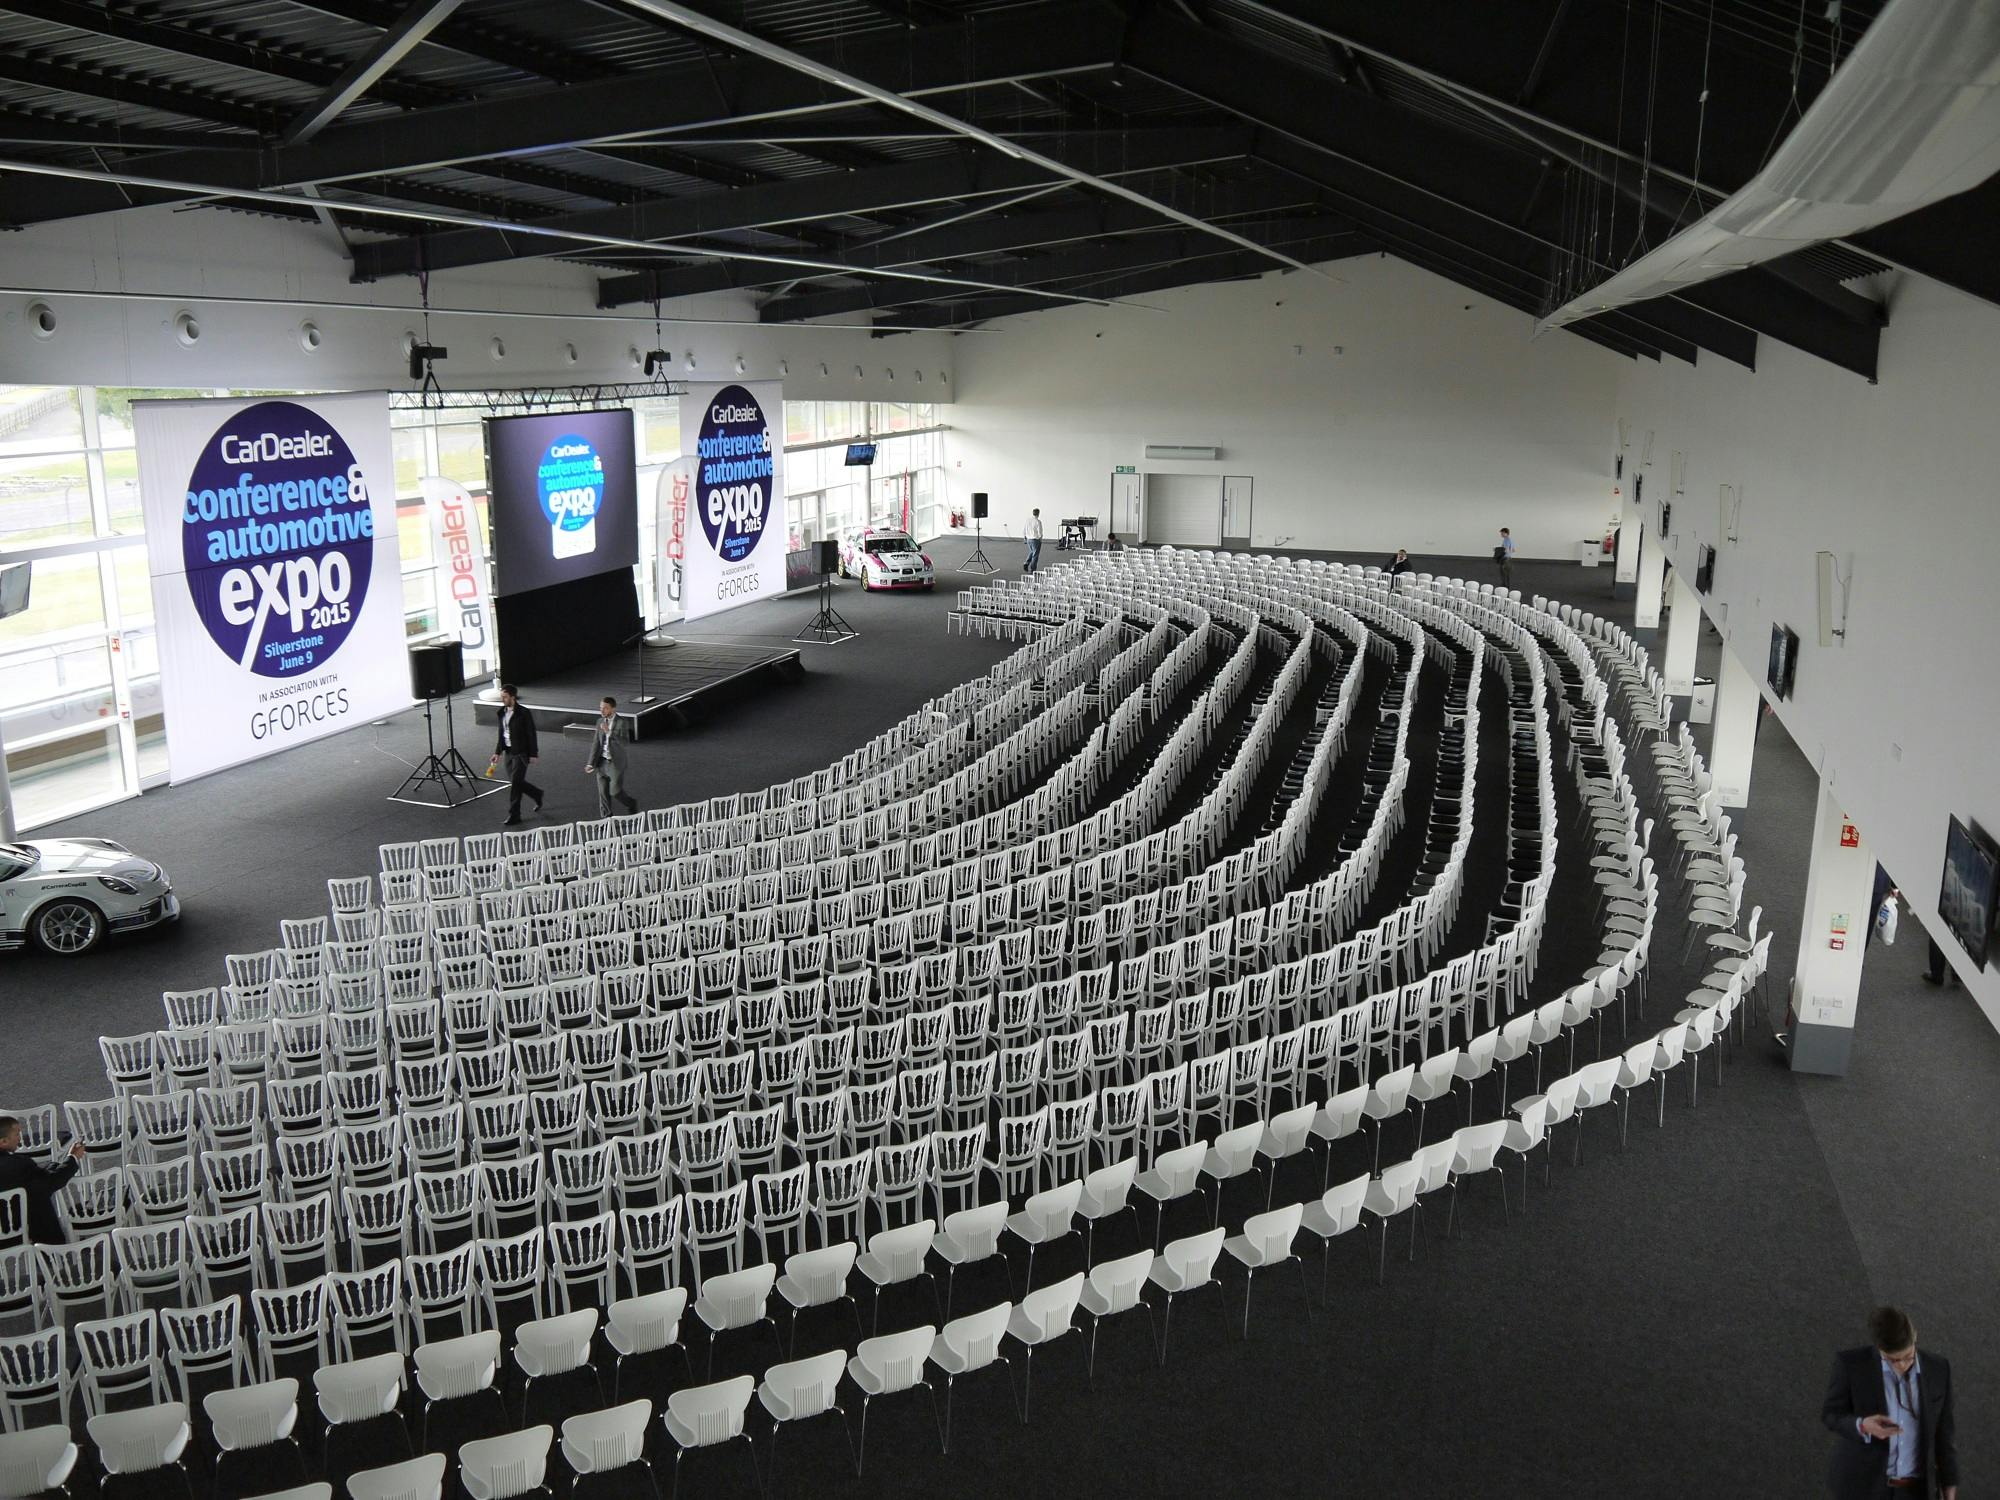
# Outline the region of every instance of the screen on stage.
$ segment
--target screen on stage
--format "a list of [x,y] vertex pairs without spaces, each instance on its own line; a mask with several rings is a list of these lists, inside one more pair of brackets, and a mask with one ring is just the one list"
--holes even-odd
[[638,559],[634,417],[627,407],[485,419],[489,509],[497,573],[496,595],[540,589],[634,565]]

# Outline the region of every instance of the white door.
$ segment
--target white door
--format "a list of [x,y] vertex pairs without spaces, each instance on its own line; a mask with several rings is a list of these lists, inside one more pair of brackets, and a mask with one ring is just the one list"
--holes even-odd
[[1221,533],[1224,546],[1235,548],[1248,548],[1252,535],[1252,498],[1254,479],[1250,476],[1225,476],[1222,481],[1222,516]]
[[1136,473],[1118,472],[1111,475],[1110,517],[1109,534],[1124,542],[1137,542],[1140,531],[1141,476]]
[[1221,544],[1221,480],[1218,476],[1163,474],[1146,475],[1145,502],[1145,540],[1150,543],[1213,549]]

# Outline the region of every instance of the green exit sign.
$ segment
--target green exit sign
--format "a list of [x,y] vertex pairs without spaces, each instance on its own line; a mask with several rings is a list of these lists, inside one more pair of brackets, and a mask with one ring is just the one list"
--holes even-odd
[[1115,465],[1113,472],[1116,474],[1137,474],[1136,466],[1128,465]]

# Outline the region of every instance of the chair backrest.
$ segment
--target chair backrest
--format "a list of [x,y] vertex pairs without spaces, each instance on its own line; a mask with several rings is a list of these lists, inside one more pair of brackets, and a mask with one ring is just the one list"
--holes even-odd
[[399,1354],[385,1353],[343,1363],[321,1366],[313,1372],[313,1383],[322,1415],[329,1425],[367,1420],[393,1412],[403,1389],[405,1361]]
[[1295,1203],[1250,1216],[1244,1221],[1243,1232],[1244,1238],[1256,1253],[1259,1264],[1267,1264],[1284,1259],[1291,1254],[1293,1242],[1302,1222],[1303,1205]]
[[734,1328],[746,1326],[764,1317],[766,1305],[777,1276],[777,1267],[768,1263],[738,1271],[716,1274],[703,1279],[697,1305],[707,1309],[707,1319],[713,1328],[719,1318],[721,1327]]
[[1019,1304],[1011,1330],[1026,1343],[1039,1344],[1059,1337],[1071,1329],[1085,1279],[1080,1271],[1065,1279],[1028,1293]]
[[844,1241],[826,1247],[795,1253],[785,1260],[784,1273],[791,1294],[802,1298],[804,1306],[816,1306],[838,1300],[844,1293],[847,1280],[857,1257],[858,1247],[853,1241]]
[[0,1435],[0,1495],[25,1499],[54,1489],[74,1462],[76,1451],[68,1428],[58,1423]]
[[1161,1153],[1154,1160],[1152,1171],[1168,1189],[1167,1196],[1178,1197],[1193,1192],[1198,1184],[1200,1169],[1206,1158],[1208,1142],[1197,1141],[1185,1146]]
[[444,1453],[434,1453],[388,1466],[354,1473],[347,1481],[349,1495],[355,1500],[439,1500],[448,1459]]
[[1029,1196],[1024,1203],[1023,1211],[1035,1234],[1044,1239],[1058,1236],[1068,1231],[1074,1219],[1083,1189],[1082,1181],[1071,1181]]
[[989,1366],[998,1358],[999,1348],[1013,1310],[1009,1304],[1002,1303],[985,1310],[949,1321],[938,1331],[937,1344],[949,1352],[959,1365],[959,1373],[967,1373]]
[[428,1398],[435,1400],[457,1398],[491,1388],[498,1371],[501,1347],[500,1333],[493,1330],[484,1330],[473,1334],[421,1345],[413,1352],[412,1363],[418,1383]]
[[1320,1206],[1331,1222],[1331,1233],[1344,1233],[1356,1227],[1371,1178],[1365,1174],[1326,1190],[1320,1201]]
[[1452,1136],[1455,1152],[1452,1170],[1461,1175],[1485,1171],[1493,1166],[1496,1154],[1505,1138],[1511,1122],[1500,1120],[1460,1128]]
[[936,1327],[923,1325],[903,1332],[866,1339],[859,1343],[850,1366],[867,1373],[876,1389],[874,1393],[884,1395],[914,1388],[922,1379],[924,1365],[938,1336]]
[[509,1500],[544,1486],[548,1455],[554,1436],[551,1426],[538,1426],[464,1444],[458,1450],[460,1478],[471,1500]]
[[618,1406],[569,1417],[561,1427],[562,1453],[575,1474],[610,1472],[635,1462],[643,1457],[646,1427],[652,1416],[653,1402],[643,1398]]
[[1090,1287],[1103,1302],[1105,1317],[1140,1305],[1143,1289],[1155,1258],[1151,1250],[1142,1250],[1124,1257],[1100,1263],[1090,1271],[1088,1279]]
[[514,1356],[523,1370],[532,1376],[542,1377],[580,1368],[588,1362],[600,1315],[598,1308],[590,1307],[562,1315],[523,1322],[515,1332]]
[[1206,1285],[1213,1280],[1213,1271],[1225,1238],[1225,1231],[1219,1227],[1202,1233],[1171,1241],[1160,1252],[1160,1263],[1172,1276],[1181,1290],[1189,1290]]
[[687,1293],[685,1288],[671,1287],[661,1291],[622,1299],[612,1303],[606,1311],[607,1335],[616,1346],[630,1353],[651,1352],[668,1347],[678,1337],[678,1325],[686,1309]]
[[748,1404],[755,1390],[756,1382],[750,1375],[743,1375],[727,1381],[675,1391],[668,1398],[668,1410],[682,1427],[693,1436],[689,1446],[709,1446],[729,1441],[742,1435]]
[[102,1414],[88,1418],[87,1430],[107,1475],[145,1473],[162,1467],[176,1457],[189,1436],[187,1405],[178,1401]]
[[922,1274],[925,1259],[935,1239],[935,1220],[925,1219],[914,1224],[880,1231],[871,1237],[868,1243],[868,1256],[877,1266],[884,1284],[911,1279]]
[[1090,1172],[1083,1181],[1082,1200],[1078,1206],[1090,1218],[1104,1218],[1123,1211],[1127,1204],[1131,1187],[1137,1175],[1137,1157],[1127,1157]]
[[822,1414],[833,1407],[838,1386],[846,1368],[846,1350],[836,1349],[816,1356],[771,1366],[766,1371],[759,1390],[768,1409],[776,1416],[783,1412],[783,1420],[802,1420]]
[[296,1419],[299,1384],[295,1378],[285,1377],[273,1381],[211,1392],[202,1400],[217,1446],[224,1451],[251,1449],[278,1442],[288,1436]]

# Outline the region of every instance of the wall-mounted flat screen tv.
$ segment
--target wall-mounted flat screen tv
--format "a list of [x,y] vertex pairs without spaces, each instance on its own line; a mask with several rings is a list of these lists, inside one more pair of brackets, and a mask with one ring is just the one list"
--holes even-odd
[[1939,912],[1974,966],[1984,970],[1995,923],[1996,887],[2000,887],[2000,848],[1974,824],[1967,824],[1954,816],[1950,820],[1939,908]]
[[847,445],[844,464],[851,467],[873,465],[877,455],[877,445],[873,443],[863,443],[855,442]]
[[1773,624],[1767,673],[1767,680],[1775,695],[1783,701],[1791,696],[1797,661],[1799,639],[1796,633],[1784,625]]

